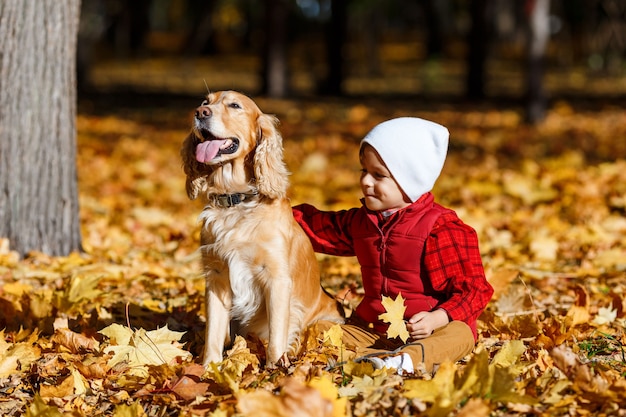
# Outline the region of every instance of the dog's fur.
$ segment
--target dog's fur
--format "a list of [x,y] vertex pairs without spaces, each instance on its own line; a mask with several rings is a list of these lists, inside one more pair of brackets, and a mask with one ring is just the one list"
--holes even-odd
[[[289,201],[286,197],[288,185],[288,172],[283,160],[282,137],[277,129],[278,119],[263,113],[251,99],[232,90],[209,94],[196,110],[191,133],[184,141],[181,153],[187,179],[186,188],[189,198],[206,197],[207,204],[202,213],[201,249],[206,281],[206,310],[207,320],[204,357],[204,366],[222,361],[224,347],[234,335],[252,333],[267,341],[267,366],[288,362],[287,353],[304,327],[323,318],[341,323],[340,306],[322,290],[317,262],[310,242],[294,219]],[[224,207],[225,195],[234,195],[244,201],[229,207]]]

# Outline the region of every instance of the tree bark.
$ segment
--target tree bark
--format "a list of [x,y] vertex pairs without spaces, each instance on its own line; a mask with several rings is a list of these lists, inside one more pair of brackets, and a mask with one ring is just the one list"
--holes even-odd
[[320,90],[322,94],[341,96],[343,92],[342,85],[344,78],[344,61],[343,52],[345,45],[347,33],[347,9],[349,0],[331,0],[331,16],[325,28],[325,35],[326,57],[328,68],[328,72],[325,79],[322,83]]
[[491,34],[489,28],[490,22],[487,15],[490,7],[490,0],[473,0],[469,3],[471,18],[471,27],[468,39],[468,66],[466,82],[466,93],[468,98],[475,99],[481,99],[485,97],[485,67],[490,39]]
[[527,0],[526,4],[528,17],[528,57],[527,80],[527,98],[526,120],[530,123],[537,123],[544,119],[547,105],[547,101],[543,86],[543,80],[545,53],[550,34],[549,21],[550,0]]
[[264,84],[262,90],[271,97],[280,98],[287,96],[289,89],[288,60],[288,55],[287,50],[288,46],[287,21],[289,13],[288,5],[285,0],[265,0],[266,15],[265,20],[266,27],[265,34],[265,45],[263,53],[263,74],[262,78]]
[[80,0],[1,0],[0,5],[0,237],[8,237],[12,249],[23,255],[34,249],[54,256],[64,255],[81,248],[81,242],[77,187],[75,118],[76,114],[76,44],[80,10]]

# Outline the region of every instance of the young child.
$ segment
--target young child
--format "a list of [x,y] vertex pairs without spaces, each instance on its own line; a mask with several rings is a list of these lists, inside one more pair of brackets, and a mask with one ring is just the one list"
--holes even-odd
[[[395,368],[400,372],[414,372],[414,366],[431,373],[443,361],[457,361],[472,351],[477,337],[476,320],[491,298],[493,291],[485,276],[475,230],[461,221],[453,211],[435,203],[431,190],[443,167],[447,152],[449,133],[444,126],[419,118],[403,117],[384,122],[373,128],[361,142],[359,157],[362,167],[360,184],[363,195],[361,207],[334,212],[321,211],[310,205],[304,204],[293,208],[295,217],[310,239],[316,252],[340,256],[356,256],[361,267],[364,297],[343,328],[343,343],[356,349],[357,357],[371,361],[376,368]],[[410,338],[405,344],[398,338],[390,339],[385,335],[388,325],[378,318],[385,310],[382,304],[382,295],[395,299],[400,292],[405,301],[405,319]]]

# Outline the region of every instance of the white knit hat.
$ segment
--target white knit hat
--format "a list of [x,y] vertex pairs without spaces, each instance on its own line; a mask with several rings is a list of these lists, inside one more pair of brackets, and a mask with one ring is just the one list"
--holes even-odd
[[414,202],[424,194],[432,189],[443,168],[447,152],[449,135],[448,130],[443,126],[433,122],[418,118],[410,117],[402,117],[383,122],[373,128],[364,138],[361,142],[361,147],[367,143],[374,148],[404,193]]

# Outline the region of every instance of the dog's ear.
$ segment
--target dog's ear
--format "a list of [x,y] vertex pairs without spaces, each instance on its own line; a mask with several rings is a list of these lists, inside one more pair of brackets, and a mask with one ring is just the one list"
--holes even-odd
[[288,177],[289,173],[283,159],[283,153],[282,138],[277,128],[279,122],[277,118],[271,115],[262,114],[257,118],[258,130],[257,145],[254,158],[254,169],[258,191],[263,195],[273,198],[285,198],[288,186]]
[[191,132],[184,141],[180,152],[181,154],[183,164],[183,168],[186,175],[186,190],[189,198],[192,200],[196,199],[201,192],[205,190],[207,186],[207,182],[206,178],[207,174],[206,169],[202,169],[202,165],[196,159],[196,148],[199,143],[198,138]]

